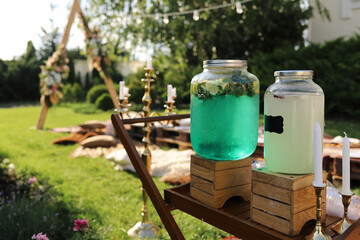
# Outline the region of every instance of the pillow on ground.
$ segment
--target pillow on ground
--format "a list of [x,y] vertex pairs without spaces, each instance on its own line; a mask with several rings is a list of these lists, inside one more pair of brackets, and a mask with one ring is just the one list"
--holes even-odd
[[186,118],[188,119],[182,119],[179,121],[179,125],[182,126],[190,126],[190,118]]
[[116,146],[118,142],[114,137],[106,135],[101,135],[92,137],[86,139],[80,143],[81,146],[90,148],[103,147],[111,147]]
[[106,156],[106,159],[111,160],[113,160],[115,163],[123,166],[132,164],[128,155],[125,149],[120,149],[122,150],[115,151],[111,153]]
[[91,121],[87,121],[80,125],[79,126],[85,129],[91,129],[104,128],[107,126],[102,122],[94,120],[89,120]]

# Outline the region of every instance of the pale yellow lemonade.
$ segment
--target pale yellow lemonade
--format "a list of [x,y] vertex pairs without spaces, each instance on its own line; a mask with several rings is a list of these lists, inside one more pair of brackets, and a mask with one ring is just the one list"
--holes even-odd
[[264,102],[264,113],[268,116],[277,117],[281,116],[283,120],[283,133],[265,131],[264,136],[265,145],[264,156],[267,167],[271,170],[276,172],[292,174],[305,174],[314,172],[314,127],[317,120],[323,130],[324,128],[324,94],[305,95],[286,93],[282,93],[282,95],[278,95],[266,92]]

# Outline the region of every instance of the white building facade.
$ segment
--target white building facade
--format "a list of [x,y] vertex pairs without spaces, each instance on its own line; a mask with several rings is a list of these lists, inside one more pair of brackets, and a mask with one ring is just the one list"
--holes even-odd
[[309,21],[309,42],[316,43],[323,43],[328,40],[332,40],[339,37],[343,37],[348,38],[356,34],[360,34],[360,0],[319,0],[325,8],[327,8],[330,14],[331,21],[321,17],[318,12],[316,6],[315,0],[310,0],[310,4],[314,9],[313,14],[314,14],[313,18]]
[[[116,65],[117,70],[123,75],[124,79],[118,79],[119,81],[121,80],[125,80],[126,77],[131,74],[137,72],[140,68],[144,68],[146,64],[145,62],[135,61],[131,61],[133,62],[121,62]],[[90,78],[90,81],[92,81],[92,77],[87,60],[81,59],[78,59],[74,60],[74,65],[75,75],[78,76],[79,74],[81,82],[84,87],[85,84],[86,74],[88,74]]]

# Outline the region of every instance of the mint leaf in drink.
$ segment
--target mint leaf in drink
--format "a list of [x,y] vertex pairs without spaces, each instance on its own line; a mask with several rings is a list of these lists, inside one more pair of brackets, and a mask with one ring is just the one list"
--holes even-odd
[[255,90],[253,84],[245,84],[247,93],[247,96],[251,97],[255,95]]
[[225,94],[232,95],[236,96],[237,97],[245,95],[245,89],[243,84],[236,82],[230,82],[226,85],[225,90]]
[[199,100],[203,100],[204,101],[210,99],[212,99],[212,94],[211,96],[210,90],[209,92],[206,88],[206,82],[200,82],[202,83],[198,83],[196,88],[195,89],[195,96],[198,97]]

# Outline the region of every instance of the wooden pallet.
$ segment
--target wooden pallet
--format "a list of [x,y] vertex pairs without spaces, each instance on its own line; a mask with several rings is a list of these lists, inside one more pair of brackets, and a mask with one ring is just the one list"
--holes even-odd
[[248,158],[234,161],[216,161],[203,158],[198,155],[191,155],[191,164],[190,171],[191,175],[190,188],[190,192],[191,196],[209,206],[216,208],[221,208],[229,198],[236,196],[242,197],[246,201],[250,201],[251,191],[251,180],[252,166],[251,168],[252,159]]
[[156,144],[160,146],[172,147],[176,147],[180,150],[192,149],[192,147],[190,139],[190,128],[176,127],[157,127],[156,130]]
[[[333,169],[332,176],[333,180],[342,180],[342,157],[340,156],[333,158]],[[351,158],[350,161],[350,178],[354,180],[360,180],[360,159],[356,158]]]
[[[301,230],[305,223],[311,220],[316,220],[316,197],[312,183],[314,179],[314,174],[306,175],[293,175],[276,173],[271,171],[266,168],[253,169],[252,180],[251,213],[251,219],[254,221],[270,227],[289,236],[294,236],[300,233]],[[322,220],[325,221],[326,209],[326,191],[324,191],[322,197]],[[324,177],[326,177],[326,173],[324,170]]]
[[[133,140],[141,141],[143,139],[144,135],[143,131],[144,125],[143,123],[133,123],[135,124],[131,124],[131,126],[129,130],[128,131],[129,134]],[[156,142],[156,128],[152,126],[149,128],[151,129],[150,138],[151,142],[154,143]]]

